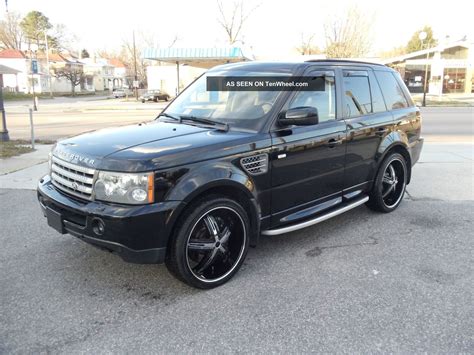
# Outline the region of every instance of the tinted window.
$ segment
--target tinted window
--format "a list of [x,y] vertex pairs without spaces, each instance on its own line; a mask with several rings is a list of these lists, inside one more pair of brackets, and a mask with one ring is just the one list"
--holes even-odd
[[334,78],[333,76],[320,76],[313,79],[321,82],[321,85],[317,85],[322,89],[318,91],[302,91],[298,92],[290,103],[289,108],[307,106],[314,107],[318,110],[319,122],[335,119],[336,115],[335,87]]
[[381,92],[380,87],[373,73],[374,72],[369,72],[369,76],[370,86],[372,98],[372,103],[373,111],[374,113],[383,112],[387,111],[383,97],[382,93]]
[[355,117],[367,114],[372,113],[372,107],[369,80],[366,72],[360,71],[355,72],[344,72],[344,90],[345,92],[344,99],[345,117]]
[[408,103],[403,93],[402,89],[398,83],[394,75],[390,72],[384,72],[376,71],[375,74],[380,85],[384,96],[387,108],[390,110],[398,109],[408,107]]

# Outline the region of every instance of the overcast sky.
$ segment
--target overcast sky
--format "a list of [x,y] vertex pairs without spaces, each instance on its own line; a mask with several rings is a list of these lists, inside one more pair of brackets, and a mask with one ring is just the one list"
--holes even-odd
[[[78,46],[92,51],[105,48],[110,50],[117,49],[125,38],[130,38],[133,28],[139,33],[149,33],[156,41],[158,46],[167,47],[175,36],[179,37],[175,47],[209,47],[225,45],[225,33],[219,26],[217,21],[218,13],[216,0],[156,0],[129,0],[8,0],[9,11],[16,11],[24,14],[32,10],[41,11],[50,18],[51,22],[64,24],[79,40]],[[300,42],[302,33],[315,33],[315,44],[322,47],[324,43],[323,23],[336,13],[342,11],[355,1],[340,0],[320,1],[285,0],[248,0],[244,2],[245,9],[251,9],[260,4],[254,11],[243,29],[243,37],[246,46],[251,46],[257,55],[265,57],[280,57],[289,55]],[[439,1],[397,0],[387,1],[357,0],[358,6],[369,14],[375,13],[373,27],[373,53],[406,44],[414,31],[427,24],[432,26],[438,39],[450,35],[453,40],[466,35],[474,41],[474,7],[471,1]],[[3,13],[6,5],[2,0]]]

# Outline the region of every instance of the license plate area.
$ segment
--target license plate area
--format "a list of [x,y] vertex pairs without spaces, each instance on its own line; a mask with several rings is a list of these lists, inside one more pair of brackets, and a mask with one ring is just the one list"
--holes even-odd
[[57,231],[62,234],[66,233],[63,222],[63,219],[61,214],[48,207],[46,207],[46,212],[47,222],[49,226],[53,228]]

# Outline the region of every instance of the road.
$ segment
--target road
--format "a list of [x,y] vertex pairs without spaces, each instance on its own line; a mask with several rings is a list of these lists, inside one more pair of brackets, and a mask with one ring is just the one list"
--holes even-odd
[[21,189],[0,189],[0,211],[2,230],[0,234],[0,353],[187,353],[191,352],[212,353],[236,352],[257,353],[279,352],[412,353],[471,353],[474,347],[473,311],[474,271],[473,264],[474,240],[473,144],[426,143],[420,162],[415,167],[405,200],[397,211],[387,215],[372,212],[363,206],[321,224],[290,234],[274,237],[262,237],[258,247],[250,251],[243,267],[232,281],[211,291],[199,291],[188,287],[172,278],[163,265],[137,265],[125,263],[115,255],[96,249],[68,235],[60,235],[48,227],[37,203],[34,191]]
[[[96,249],[68,235],[60,235],[47,226],[38,206],[33,188],[46,167],[42,164],[0,177],[0,286],[0,353],[187,353],[191,352],[212,353],[235,352],[258,353],[276,352],[285,353],[327,352],[364,353],[382,352],[411,353],[471,353],[474,348],[473,334],[474,250],[474,165],[472,127],[472,112],[465,109],[425,109],[423,133],[427,138],[420,161],[415,167],[405,200],[397,211],[387,215],[372,212],[363,206],[333,219],[300,231],[276,237],[262,237],[258,247],[250,250],[243,267],[232,281],[211,291],[200,291],[190,288],[171,277],[163,265],[129,265],[115,255]],[[119,110],[112,110],[104,103],[90,110],[56,113],[57,108],[42,108],[45,130],[55,128],[54,135],[69,133],[116,123],[118,117],[124,121],[142,114],[141,119],[163,104],[151,104],[142,109],[125,102]],[[21,108],[10,107],[10,118]],[[70,102],[65,102],[62,111],[70,110]],[[452,121],[443,122],[445,115]]]
[[[40,110],[34,113],[35,131],[36,137],[42,139],[56,139],[70,136],[93,130],[120,125],[132,124],[154,119],[161,110],[167,105],[163,102],[142,104],[131,101],[117,100],[99,100],[91,101],[83,100],[67,100],[52,104],[46,99],[47,104],[40,106]],[[423,120],[423,134],[429,141],[471,141],[474,133],[474,107],[438,107],[434,108],[422,108]],[[28,111],[28,103],[12,103],[6,106],[8,128],[12,138],[28,139],[30,135],[30,129]]]

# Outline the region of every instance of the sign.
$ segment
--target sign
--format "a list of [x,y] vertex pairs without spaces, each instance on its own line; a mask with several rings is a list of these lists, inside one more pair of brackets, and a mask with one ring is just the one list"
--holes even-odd
[[133,82],[133,87],[135,88],[139,88],[139,81],[135,80]]
[[32,59],[31,64],[31,70],[32,74],[38,74],[38,63],[36,59]]

